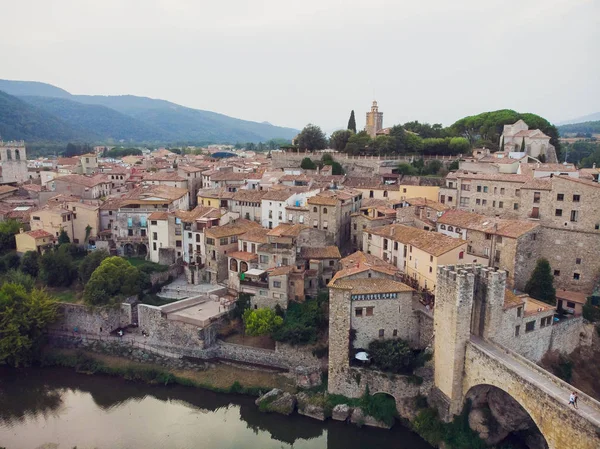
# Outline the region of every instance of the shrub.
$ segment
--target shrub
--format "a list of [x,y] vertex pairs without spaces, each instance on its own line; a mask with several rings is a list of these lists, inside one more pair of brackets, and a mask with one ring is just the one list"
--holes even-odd
[[382,370],[397,373],[410,373],[414,369],[415,357],[407,342],[400,339],[389,339],[387,340],[374,340],[369,344],[368,351],[372,359],[373,364]]
[[327,294],[319,294],[316,299],[310,299],[302,303],[291,302],[288,307],[282,326],[273,333],[273,338],[278,341],[286,342],[294,345],[303,344],[311,344],[317,341],[319,332],[327,326],[326,310]]
[[248,309],[244,312],[243,318],[246,332],[248,335],[255,336],[266,335],[271,333],[276,329],[281,326],[283,322],[283,318],[277,316],[273,310],[268,308],[261,308],[256,310]]

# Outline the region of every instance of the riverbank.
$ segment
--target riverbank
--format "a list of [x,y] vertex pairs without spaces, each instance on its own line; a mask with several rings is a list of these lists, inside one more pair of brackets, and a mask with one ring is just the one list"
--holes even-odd
[[131,359],[82,350],[66,349],[49,347],[44,350],[41,366],[55,366],[73,368],[77,373],[92,374],[102,374],[122,377],[129,380],[142,381],[151,384],[175,384],[206,389],[214,392],[244,394],[258,396],[274,388],[278,388],[284,391],[296,391],[293,381],[282,374],[255,370],[250,370],[228,365],[216,364],[210,364],[200,369],[176,369],[150,363],[132,361]]

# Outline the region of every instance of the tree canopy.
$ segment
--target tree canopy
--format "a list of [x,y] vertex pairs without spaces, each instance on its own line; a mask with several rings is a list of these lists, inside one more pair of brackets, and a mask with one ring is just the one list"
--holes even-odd
[[77,271],[73,262],[73,258],[70,252],[70,244],[64,244],[57,248],[57,249],[46,251],[40,260],[40,275],[45,284],[52,287],[59,286],[70,286],[77,276]]
[[297,144],[300,149],[305,150],[312,151],[319,150],[327,148],[327,140],[321,128],[317,126],[312,124],[308,124],[300,133],[297,138]]
[[354,110],[352,110],[350,116],[347,127],[347,130],[351,130],[355,135],[357,131],[356,124],[355,115]]
[[61,229],[58,239],[58,243],[59,245],[72,243],[71,242],[70,239],[68,235],[64,229]]
[[279,316],[270,308],[261,308],[257,309],[248,309],[244,312],[243,317],[246,334],[253,336],[267,335],[271,333],[283,324],[283,318]]
[[329,147],[337,151],[343,151],[346,146],[348,141],[352,135],[352,131],[348,129],[349,130],[338,130],[333,132],[330,137],[329,142]]
[[142,276],[139,270],[122,257],[112,256],[103,260],[98,267],[92,274],[85,288],[83,297],[85,302],[91,305],[112,305],[116,304],[125,297],[137,294],[141,291],[142,283]]
[[400,339],[390,339],[388,340],[375,340],[368,344],[368,352],[372,359],[373,364],[382,370],[397,373],[411,373],[414,366],[415,357],[407,342]]
[[310,157],[305,157],[301,162],[301,168],[305,170],[315,170],[317,167]]
[[109,257],[108,251],[101,250],[97,250],[88,254],[80,263],[78,271],[78,275],[80,282],[84,285],[88,282],[96,268],[98,268],[103,260]]
[[45,291],[34,289],[30,293],[21,285],[13,283],[4,283],[0,289],[0,360],[12,366],[18,367],[29,365],[37,354],[43,340],[43,332],[47,325],[55,320],[57,315],[56,304]]
[[525,287],[525,292],[529,294],[532,298],[542,301],[554,306],[556,303],[556,291],[553,285],[553,277],[550,264],[547,259],[543,258],[538,259],[535,267]]
[[29,275],[33,277],[37,277],[39,273],[40,264],[40,260],[39,254],[35,251],[27,251],[21,259],[20,268],[22,272]]
[[15,235],[19,232],[21,225],[17,220],[11,220],[0,221],[0,254],[14,249],[16,248],[16,244]]

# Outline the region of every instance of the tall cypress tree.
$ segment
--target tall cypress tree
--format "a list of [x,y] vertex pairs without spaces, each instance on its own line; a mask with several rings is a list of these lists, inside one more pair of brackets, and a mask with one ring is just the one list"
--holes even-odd
[[351,130],[352,131],[356,134],[357,130],[356,129],[356,124],[354,110],[352,110],[350,116],[348,123],[347,129]]
[[551,267],[547,259],[542,258],[538,259],[535,267],[525,287],[525,292],[529,294],[531,297],[552,305],[556,305],[556,291],[553,285],[553,276],[551,271]]

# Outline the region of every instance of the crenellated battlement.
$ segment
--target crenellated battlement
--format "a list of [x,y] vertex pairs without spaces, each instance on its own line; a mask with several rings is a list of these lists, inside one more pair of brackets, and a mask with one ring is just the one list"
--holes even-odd
[[438,266],[437,272],[438,276],[438,282],[458,281],[460,279],[472,275],[479,282],[483,282],[489,286],[493,284],[498,285],[506,282],[507,275],[505,270],[498,270],[478,264],[459,264],[457,265],[448,265]]

